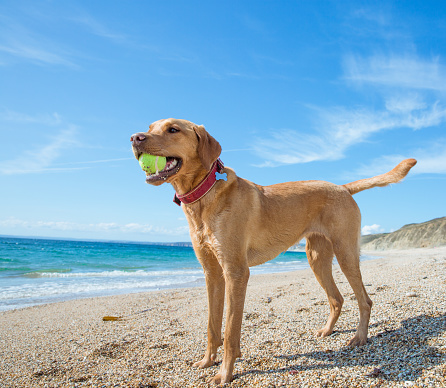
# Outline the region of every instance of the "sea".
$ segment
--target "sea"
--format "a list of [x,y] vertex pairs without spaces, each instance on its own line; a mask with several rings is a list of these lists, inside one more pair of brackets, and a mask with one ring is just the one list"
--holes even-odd
[[[204,274],[192,248],[188,246],[124,242],[84,241],[0,236],[0,311],[22,308],[35,305],[89,297],[114,295],[177,288],[200,286],[204,285]],[[304,252],[284,252],[274,259],[264,264],[251,268],[251,274],[286,272],[308,268],[308,263]]]

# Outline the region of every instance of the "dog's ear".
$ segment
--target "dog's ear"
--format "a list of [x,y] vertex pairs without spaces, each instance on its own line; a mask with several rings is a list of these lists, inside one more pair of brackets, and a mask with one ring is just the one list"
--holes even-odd
[[201,126],[195,126],[194,129],[198,139],[198,154],[203,166],[208,170],[210,170],[213,163],[217,160],[221,153],[221,147],[217,140],[216,140],[205,130],[204,126],[200,125]]

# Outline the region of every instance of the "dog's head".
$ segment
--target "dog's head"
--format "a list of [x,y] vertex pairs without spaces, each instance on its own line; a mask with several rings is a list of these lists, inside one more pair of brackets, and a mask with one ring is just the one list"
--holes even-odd
[[167,158],[167,163],[163,170],[156,174],[151,174],[147,173],[146,182],[155,185],[160,185],[165,182],[171,183],[176,179],[187,174],[191,174],[199,168],[210,170],[213,163],[219,158],[221,151],[221,146],[201,125],[197,125],[189,121],[169,118],[157,121],[150,125],[148,132],[143,132],[137,133],[131,136],[132,148],[134,155],[138,160],[141,154],[146,153],[157,156],[162,156]]

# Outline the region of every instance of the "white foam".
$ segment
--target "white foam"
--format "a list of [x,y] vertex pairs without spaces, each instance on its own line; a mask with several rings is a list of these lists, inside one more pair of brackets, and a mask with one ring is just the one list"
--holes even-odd
[[31,272],[24,275],[25,277],[32,278],[73,278],[96,277],[104,277],[108,278],[121,277],[150,277],[165,276],[188,275],[196,275],[203,274],[203,271],[198,269],[193,269],[189,270],[161,271],[145,271],[141,270],[133,271],[120,271],[120,270],[96,272]]
[[103,293],[109,291],[136,290],[152,290],[160,288],[178,286],[184,284],[193,282],[201,278],[200,276],[192,275],[182,275],[184,276],[166,277],[137,278],[131,279],[112,279],[108,281],[105,279],[79,279],[65,279],[61,278],[57,280],[42,281],[37,284],[33,282],[14,286],[3,287],[0,291],[0,300],[11,300],[59,296],[68,295],[81,295]]

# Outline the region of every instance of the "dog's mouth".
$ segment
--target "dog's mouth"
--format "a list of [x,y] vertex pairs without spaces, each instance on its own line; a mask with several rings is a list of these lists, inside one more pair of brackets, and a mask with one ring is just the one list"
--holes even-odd
[[154,173],[146,172],[146,183],[153,183],[162,181],[166,181],[170,177],[178,173],[182,165],[182,161],[180,158],[172,157],[166,157],[166,165],[162,170],[158,170]]

